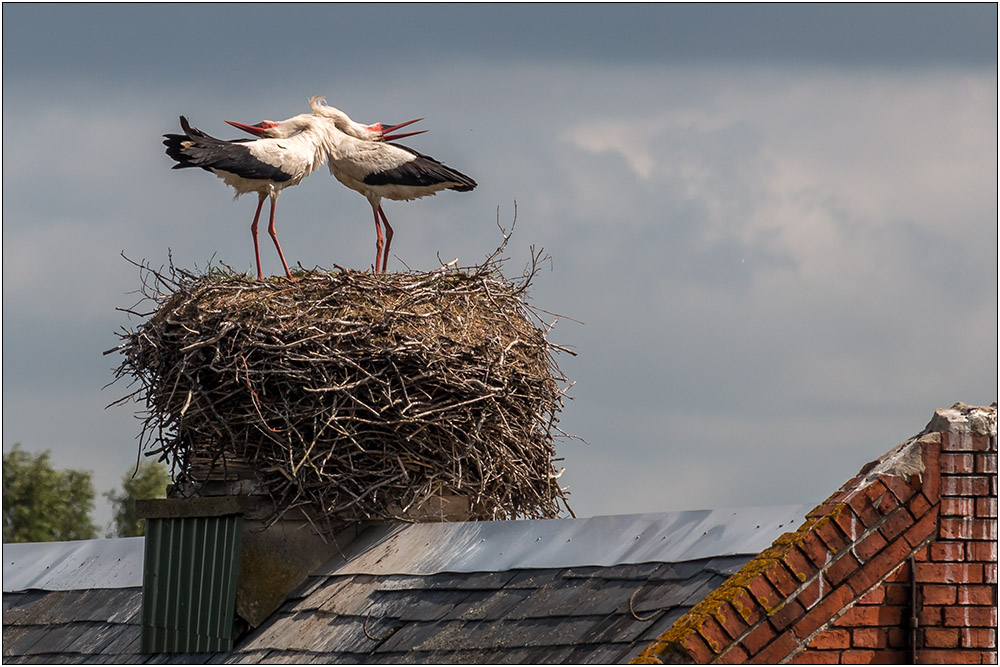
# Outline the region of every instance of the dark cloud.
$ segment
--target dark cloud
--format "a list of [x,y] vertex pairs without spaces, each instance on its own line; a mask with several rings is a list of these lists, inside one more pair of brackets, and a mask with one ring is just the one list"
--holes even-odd
[[776,63],[798,65],[895,66],[996,66],[996,5],[986,4],[643,4],[402,4],[37,4],[4,5],[3,77],[48,76],[148,77],[170,82],[213,81],[222,86],[255,82],[265,91],[277,80],[300,77],[307,60],[324,66],[335,80],[348,81],[369,77],[433,77],[436,69],[449,62],[531,60],[614,63]]

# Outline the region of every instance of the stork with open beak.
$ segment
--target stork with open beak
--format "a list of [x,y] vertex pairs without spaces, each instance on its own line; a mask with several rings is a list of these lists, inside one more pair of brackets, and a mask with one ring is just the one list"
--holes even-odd
[[271,198],[268,232],[273,241],[287,277],[293,280],[276,235],[275,226],[276,201],[282,190],[298,184],[326,159],[329,129],[325,124],[318,123],[312,114],[302,114],[283,121],[263,121],[253,126],[229,121],[231,125],[260,137],[256,140],[220,140],[192,127],[184,116],[179,117],[183,134],[165,134],[166,154],[176,162],[174,169],[199,167],[217,175],[236,191],[236,197],[253,192],[258,194],[259,201],[251,226],[258,278],[263,279],[257,234],[259,216],[265,199]]
[[[372,207],[377,235],[375,273],[386,271],[393,231],[381,205],[382,198],[397,200],[410,200],[435,194],[442,190],[471,191],[478,185],[474,180],[432,158],[407,147],[384,142],[421,133],[417,132],[392,135],[388,133],[416,121],[412,121],[383,130],[382,141],[364,140],[357,128],[360,124],[356,123],[340,110],[326,105],[322,98],[315,96],[309,100],[312,111],[316,117],[329,120],[339,132],[334,134],[334,140],[328,154],[330,171],[338,181],[365,196]],[[380,223],[380,217],[385,226],[384,237]]]

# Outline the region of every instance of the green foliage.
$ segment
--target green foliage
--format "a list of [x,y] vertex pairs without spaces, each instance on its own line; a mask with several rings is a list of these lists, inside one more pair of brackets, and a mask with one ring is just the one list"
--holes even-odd
[[142,462],[134,472],[127,472],[122,478],[122,488],[120,493],[114,490],[102,494],[112,503],[113,515],[112,530],[108,533],[107,537],[131,537],[144,535],[146,520],[137,518],[135,512],[135,500],[140,499],[165,498],[166,488],[170,480],[167,467],[162,464],[154,462]]
[[90,472],[75,470],[55,470],[50,460],[50,452],[46,451],[36,455],[25,451],[18,442],[9,453],[3,454],[3,542],[35,542],[92,539],[98,536],[98,529],[89,518],[94,506],[94,490]]

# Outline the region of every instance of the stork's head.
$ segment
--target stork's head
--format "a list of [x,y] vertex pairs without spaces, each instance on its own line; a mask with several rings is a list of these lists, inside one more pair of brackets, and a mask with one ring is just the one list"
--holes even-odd
[[232,126],[259,137],[264,138],[285,138],[290,136],[289,128],[285,127],[283,122],[278,122],[265,120],[253,125],[244,124],[239,122],[226,120],[225,122]]
[[253,125],[249,125],[229,120],[225,122],[241,130],[262,138],[286,138],[314,126],[315,120],[311,114],[301,114],[282,121],[275,121],[265,120]]

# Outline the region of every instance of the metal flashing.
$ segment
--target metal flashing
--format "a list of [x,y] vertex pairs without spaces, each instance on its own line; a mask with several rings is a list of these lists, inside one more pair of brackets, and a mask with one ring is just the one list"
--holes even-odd
[[12,543],[3,545],[3,592],[46,590],[51,591],[108,588],[120,588],[141,587],[142,581],[144,537],[37,543]]
[[339,555],[318,570],[315,574],[401,574],[420,575],[447,572],[494,572],[511,570],[623,565],[650,562],[679,562],[721,556],[759,553],[783,533],[794,529],[803,521],[807,508],[799,505],[701,510],[651,514],[601,516],[581,519],[550,519],[542,520],[389,525],[377,525],[364,532]]

